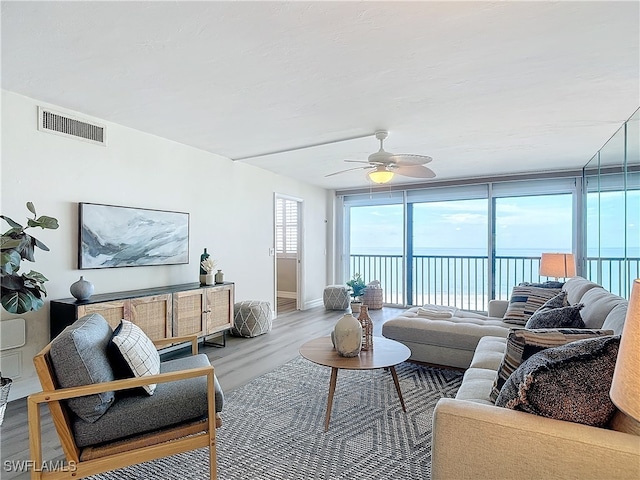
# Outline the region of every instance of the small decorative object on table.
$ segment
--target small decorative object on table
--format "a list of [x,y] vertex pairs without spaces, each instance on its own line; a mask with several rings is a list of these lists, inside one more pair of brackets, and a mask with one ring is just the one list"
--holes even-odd
[[72,284],[70,287],[70,292],[76,299],[81,301],[88,300],[94,292],[94,286],[90,281],[85,280],[83,276],[80,276],[80,279]]
[[335,347],[339,355],[345,357],[354,357],[360,354],[362,343],[362,327],[359,321],[352,315],[348,313],[341,317],[339,321],[335,325],[332,337]]
[[361,297],[364,293],[366,288],[366,284],[359,273],[355,273],[352,279],[345,283],[350,288],[351,292],[350,294],[353,298],[353,301],[351,303],[351,308],[353,313],[359,313],[360,309],[360,305],[362,304]]
[[201,269],[205,271],[204,275],[200,274],[201,284],[210,285],[214,284],[214,276],[213,272],[217,264],[217,262],[209,257],[208,256],[205,260],[201,261],[200,266],[201,264]]
[[208,259],[210,255],[207,252],[207,248],[204,248],[203,254],[201,254],[200,259],[200,283],[202,284],[206,284],[206,276],[207,272],[203,266],[203,262]]
[[222,284],[224,281],[224,273],[219,269],[215,275],[215,283],[218,284]]
[[363,304],[360,308],[360,313],[358,319],[362,327],[362,343],[361,350],[365,351],[369,350],[373,348],[373,326],[372,321],[368,313],[368,306]]
[[362,297],[363,304],[367,305],[370,310],[378,310],[383,308],[383,291],[378,280],[373,280],[367,285]]

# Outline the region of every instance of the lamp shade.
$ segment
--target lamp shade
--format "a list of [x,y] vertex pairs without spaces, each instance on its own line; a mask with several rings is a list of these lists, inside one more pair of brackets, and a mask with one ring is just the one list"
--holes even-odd
[[384,165],[379,165],[375,170],[371,171],[368,175],[371,180],[375,183],[382,184],[389,182],[393,178],[394,174],[393,172],[388,170]]
[[633,284],[631,297],[629,302],[611,387],[610,394],[611,400],[622,412],[640,422],[640,279],[636,279]]
[[576,271],[574,255],[570,253],[542,253],[541,258],[539,273],[540,276],[545,276],[549,277],[562,278],[574,277],[576,275]]

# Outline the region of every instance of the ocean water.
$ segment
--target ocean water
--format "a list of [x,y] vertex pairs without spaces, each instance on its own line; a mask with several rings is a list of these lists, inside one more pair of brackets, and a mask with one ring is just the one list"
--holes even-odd
[[[506,249],[496,254],[496,269],[493,293],[488,285],[489,264],[486,252],[479,249],[417,249],[413,261],[413,284],[411,290],[411,304],[416,305],[432,303],[486,312],[490,298],[508,299],[513,286],[523,282],[542,282],[550,279],[538,275],[540,250],[526,249]],[[379,279],[385,291],[385,303],[405,304],[404,263],[401,252],[396,249],[377,248],[352,254],[367,256],[363,258],[351,257],[349,274],[360,273],[366,282]],[[587,262],[586,270],[582,275],[602,285],[613,293],[628,298],[633,279],[640,277],[640,252],[634,257],[625,260],[622,249],[610,249],[599,257]],[[440,258],[415,258],[421,255]],[[563,250],[545,249],[544,251],[559,251]]]

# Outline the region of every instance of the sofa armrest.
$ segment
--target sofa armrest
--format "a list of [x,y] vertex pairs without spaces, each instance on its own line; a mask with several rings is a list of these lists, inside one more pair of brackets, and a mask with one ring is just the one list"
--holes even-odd
[[569,422],[551,419],[513,410],[456,399],[441,399],[434,409],[431,480],[494,479],[500,478],[541,479],[579,478],[584,479],[621,478],[640,478],[640,436]]
[[509,302],[505,300],[494,300],[489,300],[488,316],[498,318],[503,318],[508,308]]

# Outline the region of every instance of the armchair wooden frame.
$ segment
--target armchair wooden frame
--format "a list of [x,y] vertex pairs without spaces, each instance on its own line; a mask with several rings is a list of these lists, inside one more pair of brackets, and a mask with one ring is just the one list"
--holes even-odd
[[[143,377],[119,380],[71,388],[58,388],[51,361],[50,344],[34,357],[35,368],[44,391],[29,396],[27,401],[28,409],[29,439],[31,458],[31,480],[76,479],[203,447],[209,447],[210,479],[216,479],[217,473],[216,448],[216,428],[221,425],[220,417],[215,413],[214,366],[202,367]],[[192,378],[206,375],[208,386],[208,414],[206,419],[92,447],[78,448],[72,432],[69,411],[60,401],[72,398],[109,391],[118,391],[155,383],[163,383]],[[60,469],[50,470],[43,468],[40,406],[45,403],[49,406],[53,422],[60,440],[67,464]],[[156,348],[172,344],[191,342],[193,355],[198,353],[198,338],[196,334],[180,337],[173,337],[154,341]]]

